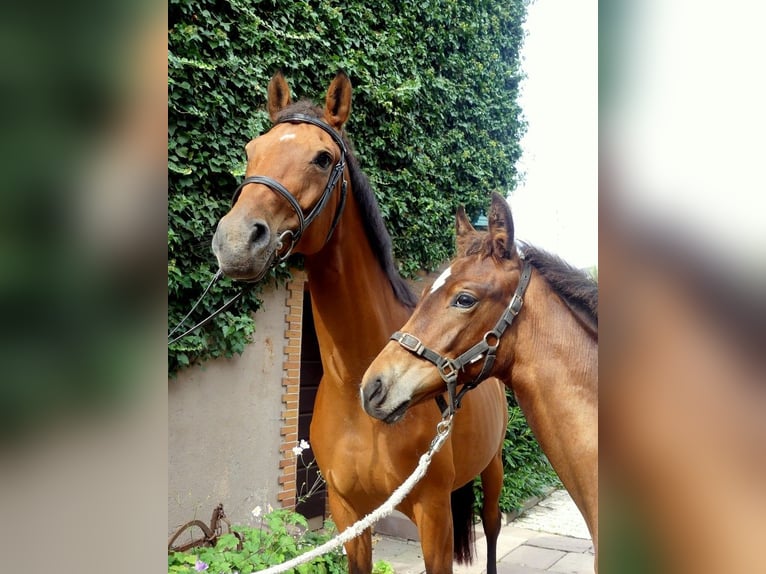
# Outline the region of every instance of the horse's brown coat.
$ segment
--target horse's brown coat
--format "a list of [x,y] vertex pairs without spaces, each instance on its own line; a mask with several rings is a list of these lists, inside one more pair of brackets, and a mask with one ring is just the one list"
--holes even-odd
[[[583,292],[577,292],[568,285],[570,300],[565,303],[530,257],[534,269],[521,312],[500,340],[495,365],[491,372],[512,389],[530,426],[554,468],[584,516],[596,546],[598,542],[598,342],[592,328],[597,329],[597,296],[595,283],[588,287],[586,278]],[[450,273],[443,286],[425,295],[401,331],[415,335],[426,346],[447,357],[456,357],[478,342],[498,321],[512,297],[519,280],[522,263],[514,244],[512,217],[506,201],[493,193],[488,233],[475,232],[463,211],[459,211],[456,220],[458,256],[452,263]],[[407,401],[417,405],[443,391],[446,386],[436,368],[392,341],[384,349],[370,366],[361,386],[377,385],[388,401],[366,409],[380,417]],[[466,309],[452,304],[460,293],[466,293],[479,300],[472,308]],[[466,382],[478,374],[482,366],[479,362],[466,368],[458,382]],[[584,328],[583,319],[572,312],[571,306],[582,308],[588,328]]]
[[[440,416],[434,404],[421,404],[392,426],[368,416],[360,406],[359,385],[363,373],[391,334],[409,318],[412,300],[399,277],[394,275],[387,234],[379,235],[376,241],[370,241],[369,206],[350,188],[345,208],[332,238],[324,244],[338,200],[336,193],[296,246],[295,252],[304,254],[324,374],[318,390],[311,427],[311,443],[320,469],[327,482],[331,516],[341,531],[383,503],[416,467],[420,455],[427,451]],[[501,524],[497,503],[502,482],[501,448],[505,433],[507,410],[502,385],[495,381],[487,383],[469,397],[456,417],[452,434],[433,461],[428,473],[398,508],[418,525],[427,573],[452,573],[453,530],[449,494],[481,473],[486,502],[483,517],[489,545],[488,572],[494,572],[494,544]],[[246,186],[231,211],[220,221],[214,245],[222,270],[234,278],[247,279],[257,276],[275,248],[278,233],[298,223],[286,201],[259,184]],[[328,173],[315,160],[321,152],[331,153],[336,162],[340,151],[329,136],[313,125],[297,123],[277,125],[247,145],[248,157],[247,175],[267,175],[281,182],[306,210],[316,202],[326,183]],[[324,121],[340,131],[350,112],[351,84],[342,72],[331,82],[322,114]],[[346,544],[351,574],[368,574],[372,568],[370,531]],[[289,88],[280,74],[270,82],[268,108],[273,120],[278,118],[290,101]],[[352,188],[359,187],[360,177],[347,167],[345,176]],[[286,110],[313,113],[309,105],[299,102]],[[256,246],[250,231],[257,224],[261,232]],[[282,138],[287,132],[296,137]]]

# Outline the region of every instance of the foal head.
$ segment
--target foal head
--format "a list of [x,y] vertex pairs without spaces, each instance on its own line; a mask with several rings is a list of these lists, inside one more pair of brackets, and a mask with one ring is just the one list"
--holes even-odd
[[292,105],[289,87],[283,75],[279,72],[269,82],[267,106],[273,125],[270,131],[250,141],[246,146],[247,158],[246,179],[237,191],[230,211],[220,220],[212,242],[212,249],[224,274],[235,279],[254,281],[261,278],[275,259],[285,257],[292,251],[311,255],[323,247],[342,206],[339,190],[345,185],[343,172],[333,178],[336,170],[343,171],[346,151],[339,132],[349,116],[351,104],[351,85],[347,76],[340,71],[330,84],[323,109],[304,101]]
[[[516,253],[512,217],[507,202],[498,193],[493,193],[487,232],[477,232],[472,226],[463,209],[459,209],[456,218],[457,257],[424,294],[413,314],[401,331],[417,338],[426,347],[445,357],[454,359],[482,340],[486,333],[493,329],[507,308],[519,281],[523,262]],[[444,392],[446,384],[436,366],[409,351],[395,341],[390,341],[370,366],[362,380],[361,393],[363,408],[372,416],[390,423],[399,420],[409,407]],[[513,329],[508,329],[499,340],[495,370],[512,360],[515,334]],[[483,360],[478,360],[458,372],[458,385],[470,382],[481,372]]]

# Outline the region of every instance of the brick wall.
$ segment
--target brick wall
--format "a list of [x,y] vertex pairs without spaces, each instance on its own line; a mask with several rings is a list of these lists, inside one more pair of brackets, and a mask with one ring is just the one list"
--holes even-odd
[[283,508],[294,508],[296,496],[296,458],[291,449],[296,446],[298,437],[298,411],[300,375],[302,318],[304,290],[306,275],[304,271],[292,270],[293,279],[287,284],[285,331],[285,344],[282,383],[282,421],[280,431],[279,491],[277,498]]

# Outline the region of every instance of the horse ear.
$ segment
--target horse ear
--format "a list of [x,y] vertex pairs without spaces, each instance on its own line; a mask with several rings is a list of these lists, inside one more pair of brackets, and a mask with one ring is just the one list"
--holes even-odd
[[267,108],[272,122],[275,122],[279,111],[286,107],[291,101],[290,89],[282,72],[277,72],[269,82],[267,90]]
[[488,225],[492,254],[496,257],[507,259],[511,259],[515,250],[514,237],[514,228],[512,216],[510,208],[506,200],[496,192],[493,192],[488,220]]
[[344,71],[339,71],[329,86],[326,97],[324,115],[325,121],[339,131],[349,117],[351,109],[351,102],[352,88],[350,80]]
[[471,234],[475,232],[475,230],[472,225],[466,214],[463,206],[459,206],[457,210],[455,223],[456,229],[456,248],[458,256],[464,256],[466,251],[468,239]]

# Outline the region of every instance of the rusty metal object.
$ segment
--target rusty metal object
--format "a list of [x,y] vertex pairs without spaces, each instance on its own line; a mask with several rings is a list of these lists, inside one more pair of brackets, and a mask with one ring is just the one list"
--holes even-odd
[[[237,551],[242,549],[243,536],[238,532],[232,532],[230,522],[224,513],[223,504],[219,502],[219,505],[213,510],[209,526],[200,520],[192,520],[188,522],[175,531],[168,541],[168,553],[179,552],[184,552],[194,547],[215,546],[219,537],[223,534],[222,523],[226,523],[227,533],[232,533],[238,540]],[[176,546],[174,544],[177,539],[186,531],[196,526],[202,531],[204,536],[194,539],[190,542]]]

